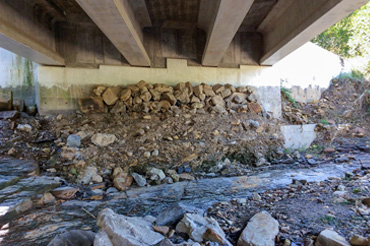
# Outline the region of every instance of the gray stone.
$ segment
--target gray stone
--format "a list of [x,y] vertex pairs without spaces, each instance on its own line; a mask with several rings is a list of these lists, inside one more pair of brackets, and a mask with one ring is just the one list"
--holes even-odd
[[210,241],[216,242],[225,245],[231,245],[231,243],[225,238],[225,234],[219,225],[216,221],[210,218],[204,217],[198,214],[193,214],[187,213],[183,218],[176,226],[176,231],[180,233],[185,233],[193,240],[197,242]]
[[325,230],[321,232],[318,237],[315,244],[317,246],[350,246],[350,244],[346,241],[344,237],[340,236],[337,232],[330,230]]
[[176,205],[177,206],[173,206],[164,210],[157,216],[156,223],[157,225],[164,226],[164,225],[171,226],[176,224],[182,219],[186,212],[186,210],[184,207]]
[[69,135],[67,139],[67,146],[70,147],[80,147],[81,143],[81,137],[77,135]]
[[76,230],[72,230],[58,235],[47,245],[50,246],[77,246],[75,245],[82,246],[89,246],[93,245],[95,236],[95,233],[94,233],[90,231]]
[[98,170],[96,166],[95,166],[89,165],[91,166],[86,166],[85,168],[80,174],[77,181],[80,183],[84,184],[88,184],[91,182],[101,183],[103,181],[102,177],[98,174]]
[[273,218],[268,212],[264,211],[256,214],[251,218],[246,227],[243,231],[238,241],[237,246],[274,246],[276,237],[279,232],[279,225],[278,221]]
[[96,133],[98,134],[94,134],[91,138],[92,143],[93,143],[98,146],[103,147],[107,146],[115,142],[117,139],[114,134],[110,134]]
[[[139,246],[148,245],[155,245],[163,240],[164,238],[161,234],[157,233],[152,230],[152,224],[141,218],[137,217],[128,217],[123,215],[115,214],[111,209],[107,208],[101,211],[98,215],[97,220],[97,224],[99,227],[101,233],[105,232],[107,236],[106,238],[103,233],[105,239],[108,237],[111,243],[111,244],[115,246],[122,245]],[[109,241],[105,240],[106,242],[110,242]]]
[[260,125],[258,121],[250,120],[249,121],[249,125],[255,128],[258,128]]
[[32,131],[32,126],[28,124],[19,124],[17,127],[17,129],[24,132],[28,132]]
[[166,177],[163,171],[157,168],[151,168],[147,173],[148,176],[150,176],[151,180],[162,180]]
[[141,187],[145,186],[147,182],[145,178],[141,175],[136,173],[132,173],[132,176],[136,183]]
[[99,232],[95,235],[95,238],[93,244],[95,246],[114,246],[110,240],[107,234],[103,231]]

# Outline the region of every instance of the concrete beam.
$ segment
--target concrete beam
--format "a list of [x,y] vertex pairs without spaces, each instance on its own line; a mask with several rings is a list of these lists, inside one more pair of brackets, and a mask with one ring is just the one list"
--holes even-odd
[[[36,37],[39,37],[39,33],[44,30],[35,30],[33,25],[29,21],[27,26],[23,26],[21,20],[21,14],[19,16],[15,13],[11,16],[6,16],[11,14],[12,9],[8,6],[2,3],[0,7],[1,8],[0,15],[0,47],[1,47],[21,56],[31,60],[37,63],[45,65],[65,65],[64,58],[57,53],[53,48],[49,46],[50,41],[55,42],[54,37],[52,41],[46,38],[51,38],[49,34],[45,34],[45,42],[43,43]],[[17,22],[9,22],[8,20],[14,16],[18,16]],[[17,26],[19,25],[23,28],[21,29]],[[5,11],[6,13],[1,12]]]
[[107,0],[103,1],[99,0],[76,0],[82,8],[90,17],[107,37],[128,61],[131,65],[138,66],[150,66],[151,62],[143,44],[143,36],[139,21],[135,18],[135,14],[128,0]]
[[[274,64],[325,30],[368,2],[370,0],[296,0],[292,1],[286,0],[282,0],[286,5],[285,12],[280,9],[275,11],[273,9],[259,28],[264,37],[264,53],[260,61],[260,65],[272,65]],[[273,15],[272,19],[269,15]]]
[[219,1],[211,0],[202,0],[201,2],[198,20],[199,27],[205,30],[207,34],[207,40],[202,60],[202,65],[207,66],[218,66],[221,60],[243,21],[254,1],[255,0],[217,0]]

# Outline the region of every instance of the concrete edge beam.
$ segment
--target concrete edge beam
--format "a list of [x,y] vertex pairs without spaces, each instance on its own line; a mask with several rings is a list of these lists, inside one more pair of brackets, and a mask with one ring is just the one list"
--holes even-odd
[[[227,49],[229,46],[246,16],[252,5],[255,0],[235,0],[231,1],[227,0],[220,0],[218,8],[214,12],[214,8],[206,8],[206,7],[210,1],[206,0],[202,0],[206,2],[201,4],[199,16],[204,15],[210,20],[205,20],[199,17],[198,20],[201,27],[207,31],[207,40],[202,60],[202,65],[207,66],[218,66]],[[213,11],[213,13],[209,13],[209,11]]]
[[16,27],[5,21],[0,18],[0,46],[3,48],[21,56],[43,65],[56,65],[58,66],[65,65],[65,59],[55,51],[48,48],[31,37],[30,35],[23,32]]
[[136,20],[135,15],[128,0],[107,0],[103,2],[100,0],[76,0],[77,2],[113,44],[128,61],[131,65],[138,66],[151,66],[151,61],[143,45],[143,36],[139,22]]
[[295,0],[286,10],[281,13],[280,17],[276,19],[268,25],[264,26],[263,37],[264,35],[264,54],[260,61],[261,65],[272,65],[274,64],[313,38],[357,9],[366,4],[370,0],[317,0],[313,1],[299,0]]

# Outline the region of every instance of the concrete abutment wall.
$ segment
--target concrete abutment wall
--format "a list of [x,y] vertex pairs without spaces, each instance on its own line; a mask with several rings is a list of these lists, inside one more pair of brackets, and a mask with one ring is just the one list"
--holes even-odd
[[148,83],[161,83],[169,85],[176,85],[177,83],[190,81],[194,86],[202,83],[211,84],[231,84],[234,86],[254,86],[257,90],[257,95],[266,111],[273,113],[274,117],[281,117],[280,80],[276,73],[276,70],[271,67],[255,66],[240,66],[240,68],[217,68],[188,66],[186,60],[180,59],[167,59],[167,68],[148,68],[124,66],[102,66],[98,69],[78,68],[68,68],[44,66],[40,66],[38,70],[39,88],[39,100],[38,104],[40,114],[45,114],[63,112],[70,112],[78,109],[77,99],[90,96],[93,87],[100,84],[110,86],[123,86],[137,83],[141,80],[145,80]]

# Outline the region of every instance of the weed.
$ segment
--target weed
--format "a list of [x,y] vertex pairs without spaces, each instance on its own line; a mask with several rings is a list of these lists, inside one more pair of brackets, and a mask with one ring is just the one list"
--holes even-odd
[[339,80],[351,79],[352,80],[364,80],[364,76],[360,71],[356,70],[351,70],[350,72],[340,73],[336,78]]
[[281,87],[281,92],[284,98],[285,97],[294,107],[299,108],[299,106],[296,101],[291,95],[291,91],[287,88],[285,87]]
[[355,188],[351,191],[353,191],[353,193],[361,193],[362,191],[363,190],[359,188]]
[[321,221],[330,225],[331,225],[335,224],[336,220],[336,218],[330,215],[326,215],[320,219]]
[[329,120],[323,119],[322,118],[320,122],[324,125],[329,125],[331,124],[327,121]]

